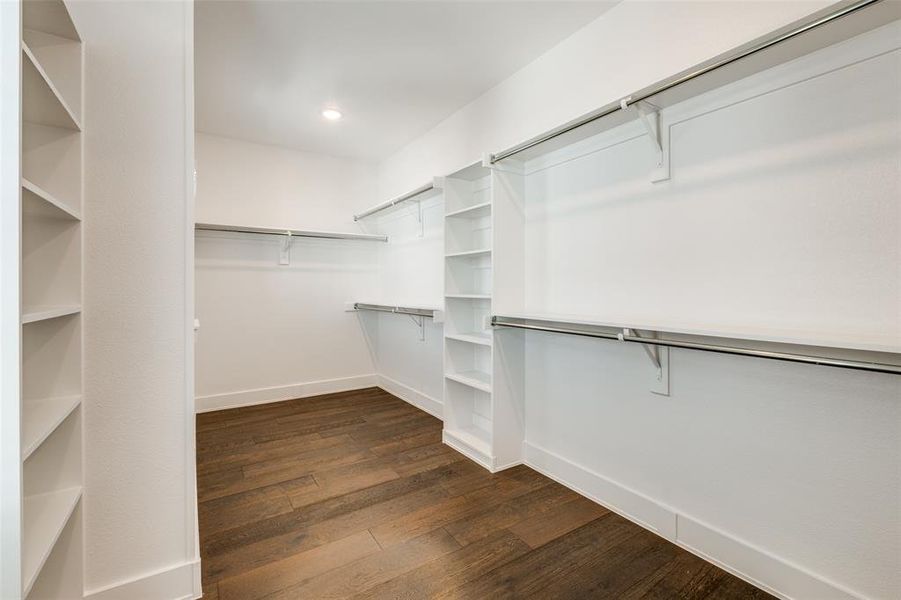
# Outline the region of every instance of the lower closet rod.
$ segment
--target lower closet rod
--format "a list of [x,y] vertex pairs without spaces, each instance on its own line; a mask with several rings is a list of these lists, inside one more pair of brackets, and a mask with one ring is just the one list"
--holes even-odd
[[642,337],[631,335],[523,324],[506,321],[498,321],[498,316],[492,316],[491,323],[493,327],[502,327],[558,333],[659,346],[688,349],[726,354],[755,357],[768,359],[866,371],[894,374],[901,374],[901,365],[895,365],[795,354],[691,342]]
[[380,312],[385,312],[397,314],[404,314],[416,316],[422,316],[430,318],[434,318],[434,309],[424,309],[388,306],[382,305],[376,305],[361,303],[354,303],[354,310],[366,310]]

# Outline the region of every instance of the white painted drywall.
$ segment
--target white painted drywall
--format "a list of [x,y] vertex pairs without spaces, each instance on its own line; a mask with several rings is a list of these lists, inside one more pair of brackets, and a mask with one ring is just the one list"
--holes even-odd
[[484,152],[496,152],[559,125],[664,78],[791,22],[830,4],[826,0],[719,2],[625,0],[595,20],[380,164],[380,188],[382,197],[386,198],[416,187],[429,176],[448,174],[479,160]]
[[[378,271],[378,285],[370,302],[395,306],[442,308],[443,302],[444,243],[443,238],[445,206],[441,190],[422,194],[416,199],[365,219],[367,228],[389,235],[389,243],[380,247]],[[383,387],[425,410],[440,416],[443,402],[443,325],[426,318],[424,328],[424,339],[420,339],[420,330],[409,316],[378,313],[361,321],[370,337],[378,371]],[[421,201],[422,226],[418,215]]]
[[[355,313],[345,311],[345,304],[371,295],[377,284],[376,276],[381,242],[299,239],[292,241],[290,265],[279,265],[280,238],[203,232],[196,236],[195,256],[196,314],[201,326],[196,337],[196,381],[197,409],[201,411],[375,385],[374,368],[366,338]],[[377,168],[371,164],[197,133],[197,221],[243,225],[359,232],[352,215],[373,202]]]
[[[85,269],[84,274],[84,475],[85,587],[88,594],[101,590],[106,598],[128,597],[128,588],[165,569],[184,567],[189,573],[196,558],[193,471],[193,408],[187,388],[190,381],[190,330],[185,266],[190,263],[190,150],[193,125],[188,107],[192,92],[192,6],[190,2],[73,2],[69,6],[85,45],[84,170]],[[156,589],[157,597],[185,597],[195,592],[189,577],[178,588]]]
[[[831,584],[831,593],[890,599],[900,595],[901,483],[901,384],[893,377],[683,352],[671,353],[671,397],[649,394],[647,360],[640,350],[569,337],[529,334],[526,355],[526,442],[554,459],[549,473],[577,486],[573,473],[589,473],[599,481],[613,481],[642,495],[665,510],[681,514],[721,535],[709,556],[728,565],[769,555],[755,575],[761,582],[787,594],[790,579],[809,590],[812,577]],[[429,176],[448,173],[473,161],[485,151],[498,151],[825,6],[826,2],[745,3],[627,2],[619,5],[380,165],[382,197],[402,192]],[[545,291],[559,305],[573,302],[574,287],[564,294],[557,289]],[[665,248],[642,244],[646,256],[665,255]],[[722,540],[740,540],[734,555]],[[543,310],[553,310],[552,302],[534,302]],[[557,241],[566,238],[562,230],[554,234]]]

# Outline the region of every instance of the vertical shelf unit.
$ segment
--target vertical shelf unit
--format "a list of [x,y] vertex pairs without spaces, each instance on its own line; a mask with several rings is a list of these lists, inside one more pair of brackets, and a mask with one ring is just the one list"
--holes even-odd
[[507,404],[507,386],[502,383],[500,396],[496,388],[495,375],[499,361],[490,324],[494,294],[497,287],[495,273],[496,218],[492,169],[474,165],[445,178],[445,306],[446,310],[444,360],[445,384],[445,417],[443,441],[491,471],[496,471],[519,463],[521,442],[521,410],[518,419],[512,419]]
[[83,253],[82,190],[82,116],[83,45],[65,4],[60,0],[25,0],[22,5],[21,58],[22,62],[21,215],[21,439],[20,443],[22,492],[21,539],[21,598],[82,598],[83,592],[81,501],[82,493],[82,257]]

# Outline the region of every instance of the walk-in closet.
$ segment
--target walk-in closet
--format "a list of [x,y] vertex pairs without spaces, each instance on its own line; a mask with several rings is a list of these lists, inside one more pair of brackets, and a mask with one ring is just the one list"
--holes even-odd
[[526,599],[895,600],[901,597],[901,0],[593,0],[363,1],[257,0],[0,0],[0,599],[18,600]]

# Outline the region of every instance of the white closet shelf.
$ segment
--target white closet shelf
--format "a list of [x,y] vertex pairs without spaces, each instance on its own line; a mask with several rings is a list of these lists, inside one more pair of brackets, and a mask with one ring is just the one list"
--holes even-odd
[[492,346],[492,337],[490,333],[484,332],[471,332],[469,333],[448,333],[444,336],[448,339],[474,344],[486,346]]
[[464,218],[473,219],[486,217],[491,214],[491,202],[485,202],[450,212],[445,215],[446,218]]
[[82,494],[82,487],[75,487],[49,493],[24,497],[23,530],[24,534],[22,560],[23,578],[23,598],[29,594],[40,572],[50,555],[59,537],[73,513]]
[[37,307],[26,310],[21,317],[21,324],[27,324],[81,313],[81,305],[58,305],[60,306]]
[[487,294],[446,294],[444,297],[454,299],[466,299],[487,300],[491,300],[491,295]]
[[70,206],[65,202],[55,197],[50,193],[33,182],[27,179],[23,178],[21,182],[22,188],[41,201],[39,204],[36,202],[23,202],[23,213],[28,214],[75,220],[80,221],[81,217],[78,211]]
[[[29,80],[24,86],[26,93],[30,87],[33,91],[37,87],[45,88],[41,94],[44,98],[30,98],[23,103],[23,113],[25,121],[33,121],[50,125],[81,131],[81,123],[53,82],[27,43],[22,41],[22,50],[27,60],[23,61],[23,79]],[[46,104],[41,108],[36,108],[34,113],[30,111],[31,107],[36,107],[41,103]]]
[[467,251],[457,252],[445,254],[446,258],[471,257],[487,256],[491,254],[491,249],[487,248],[482,249],[470,250]]
[[22,461],[26,460],[66,419],[80,404],[82,399],[81,395],[66,396],[27,400],[23,404],[22,445]]
[[487,393],[491,393],[491,379],[490,374],[481,371],[473,370],[456,373],[446,373],[445,376],[448,379]]

